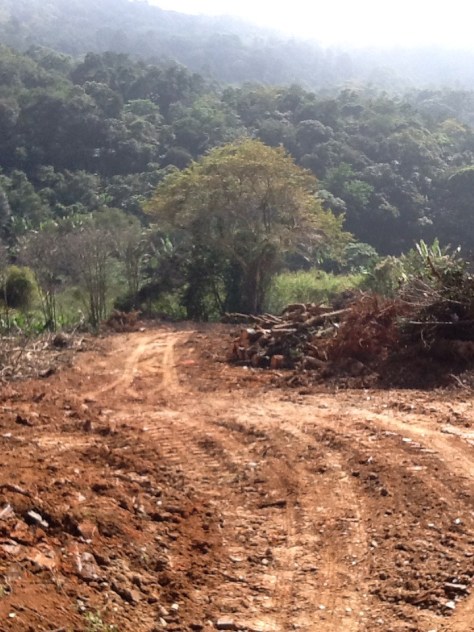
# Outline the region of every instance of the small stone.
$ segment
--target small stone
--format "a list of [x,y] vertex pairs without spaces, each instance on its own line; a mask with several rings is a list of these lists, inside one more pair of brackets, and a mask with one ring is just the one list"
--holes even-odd
[[5,520],[10,517],[14,516],[14,511],[11,505],[7,504],[3,509],[0,509],[0,520]]
[[[140,593],[132,588],[128,588],[128,586],[125,586],[117,581],[112,582],[112,589],[125,601],[132,604],[138,603],[140,600]],[[122,575],[119,579],[122,580]]]
[[230,561],[234,562],[235,563],[239,563],[244,561],[244,558],[236,556],[230,555],[229,557]]
[[43,527],[44,528],[48,528],[49,526],[48,522],[42,518],[42,516],[38,513],[32,510],[26,513],[25,520],[30,524],[37,524]]
[[81,577],[87,581],[94,581],[100,578],[100,571],[97,565],[96,560],[93,554],[88,552],[85,552],[81,554],[77,554],[75,559],[76,565],[76,571]]
[[178,612],[180,608],[178,603],[173,603],[170,608],[172,612]]
[[217,620],[215,626],[217,630],[227,630],[234,631],[238,630],[238,627],[232,619],[228,618],[222,618]]
[[28,554],[27,559],[31,561],[38,569],[43,570],[52,570],[56,568],[57,562],[56,556],[53,550],[46,547],[44,547],[43,550],[32,549]]
[[78,531],[84,540],[91,541],[94,537],[97,532],[97,525],[91,522],[85,521],[76,526]]
[[39,372],[39,377],[43,378],[47,378],[55,374],[57,369],[54,367],[50,367],[46,369]]
[[32,421],[29,419],[20,415],[21,414],[17,414],[15,421],[17,424],[30,427],[34,425]]
[[449,583],[445,583],[444,586],[446,593],[451,593],[464,594],[468,592],[468,586],[464,584]]
[[52,345],[57,348],[66,348],[69,344],[69,337],[65,334],[61,332],[58,332],[54,337],[52,341]]
[[20,545],[18,544],[14,541],[11,540],[8,542],[0,545],[0,547],[3,551],[9,555],[15,556],[20,553],[21,549]]
[[8,483],[2,486],[2,487],[7,490],[11,492],[26,496],[28,497],[31,496],[30,492],[19,486],[14,484]]
[[452,599],[444,604],[444,607],[449,610],[454,610],[456,606],[456,604]]

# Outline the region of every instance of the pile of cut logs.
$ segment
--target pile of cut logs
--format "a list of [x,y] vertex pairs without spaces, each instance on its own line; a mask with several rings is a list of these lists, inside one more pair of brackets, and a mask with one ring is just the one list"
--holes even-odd
[[252,316],[241,314],[225,314],[225,322],[245,324],[238,337],[234,340],[230,359],[235,362],[258,367],[269,367],[273,369],[298,367],[308,369],[317,369],[326,367],[327,357],[325,351],[328,341],[334,338],[341,318],[350,308],[335,310],[318,304],[291,304],[278,316],[267,314]]

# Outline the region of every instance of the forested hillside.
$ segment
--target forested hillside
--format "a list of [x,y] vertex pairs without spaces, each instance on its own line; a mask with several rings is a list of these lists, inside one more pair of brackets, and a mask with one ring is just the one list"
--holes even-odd
[[427,87],[444,85],[474,88],[474,54],[435,48],[417,50],[387,49],[365,49],[349,50],[339,47],[325,48],[314,42],[305,42],[253,26],[239,20],[223,17],[190,16],[163,10],[139,0],[50,0],[46,3],[35,0],[0,0],[0,42],[24,51],[35,45],[45,46],[75,56],[87,53],[112,51],[155,62],[176,61],[196,72],[219,81],[237,84],[252,81],[275,85],[299,83],[311,89],[332,88],[340,86],[345,82],[369,83],[390,91],[417,86]]
[[285,88],[247,84],[241,87],[214,86],[179,65],[155,66],[116,53],[89,54],[81,61],[50,50],[36,47],[24,55],[3,47],[0,53],[1,91],[0,107],[2,224],[9,234],[16,235],[48,218],[92,211],[105,206],[115,207],[140,215],[141,204],[172,166],[182,168],[213,147],[247,135],[258,138],[270,146],[283,145],[300,165],[311,170],[320,181],[321,195],[327,207],[346,216],[346,227],[360,240],[371,243],[380,253],[400,253],[420,238],[442,237],[444,242],[474,249],[474,227],[470,208],[474,174],[472,167],[474,139],[470,123],[474,118],[474,93],[463,91],[414,91],[396,98],[370,89],[346,89],[331,97],[309,92],[295,85]]

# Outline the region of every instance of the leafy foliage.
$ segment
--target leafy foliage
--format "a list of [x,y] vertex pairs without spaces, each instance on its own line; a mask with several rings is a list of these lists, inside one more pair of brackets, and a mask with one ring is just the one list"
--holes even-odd
[[241,310],[255,313],[262,309],[270,281],[282,260],[282,255],[286,252],[317,249],[318,243],[325,241],[330,244],[348,241],[341,229],[341,222],[322,208],[316,196],[316,180],[311,174],[296,166],[282,148],[273,149],[256,140],[245,140],[218,148],[183,171],[170,174],[158,188],[147,209],[159,222],[166,222],[174,229],[182,230],[190,245],[191,260],[188,269],[188,282],[193,294],[188,300],[198,306],[211,287],[223,311]]
[[[0,25],[0,40],[26,52],[0,46],[0,132],[3,144],[0,159],[0,236],[8,247],[8,262],[28,265],[34,272],[45,327],[54,327],[59,319],[57,293],[77,291],[86,305],[87,317],[96,325],[115,298],[131,307],[170,304],[174,312],[200,318],[214,317],[225,309],[254,311],[263,306],[273,277],[281,268],[366,273],[375,289],[394,295],[415,272],[416,253],[399,258],[417,243],[431,243],[437,235],[463,249],[468,257],[474,250],[473,214],[474,92],[463,89],[415,89],[394,93],[395,77],[388,93],[374,87],[384,82],[381,72],[370,86],[344,80],[368,76],[361,59],[298,44],[250,37],[248,27],[220,19],[212,23],[175,16],[145,4],[106,0],[66,3],[55,0],[40,8],[33,0],[5,0]],[[85,255],[89,242],[102,276],[86,286]],[[304,76],[317,92],[289,83]],[[197,71],[233,84],[222,86],[199,75]],[[151,198],[152,215],[143,211]],[[351,244],[342,226],[355,236]],[[433,249],[429,259],[441,263]],[[168,60],[179,59],[189,68]]]
[[281,88],[247,84],[241,87],[223,87],[207,84],[202,78],[177,65],[151,65],[119,53],[89,53],[80,61],[36,47],[23,55],[4,48],[0,50],[0,64],[5,79],[0,96],[0,129],[3,141],[0,169],[0,229],[11,240],[48,220],[96,211],[105,206],[120,208],[146,221],[140,208],[171,168],[183,169],[210,149],[246,136],[259,139],[275,148],[283,146],[300,166],[310,169],[321,181],[320,194],[324,207],[345,216],[347,229],[382,254],[399,254],[420,239],[431,240],[438,234],[468,250],[474,247],[470,221],[472,160],[474,156],[474,137],[469,123],[474,120],[474,95],[465,91],[413,91],[403,97],[382,95],[370,89],[346,89],[332,95],[312,93],[296,85]]
[[6,271],[4,292],[5,304],[10,308],[18,309],[25,311],[31,306],[36,288],[32,271],[27,267],[10,266]]

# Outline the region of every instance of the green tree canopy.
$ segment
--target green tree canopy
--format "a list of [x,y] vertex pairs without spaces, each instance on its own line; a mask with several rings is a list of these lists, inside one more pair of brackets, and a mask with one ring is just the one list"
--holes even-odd
[[[296,165],[282,148],[271,148],[257,140],[246,139],[217,148],[182,171],[170,174],[158,187],[146,210],[161,223],[185,234],[190,241],[190,269],[200,268],[200,279],[208,277],[209,283],[219,295],[221,307],[250,312],[262,310],[267,288],[285,253],[313,249],[344,241],[345,237],[341,227],[343,219],[323,210],[317,195],[317,180],[311,173]],[[191,303],[200,302],[195,296]],[[199,313],[189,313],[195,317]]]

